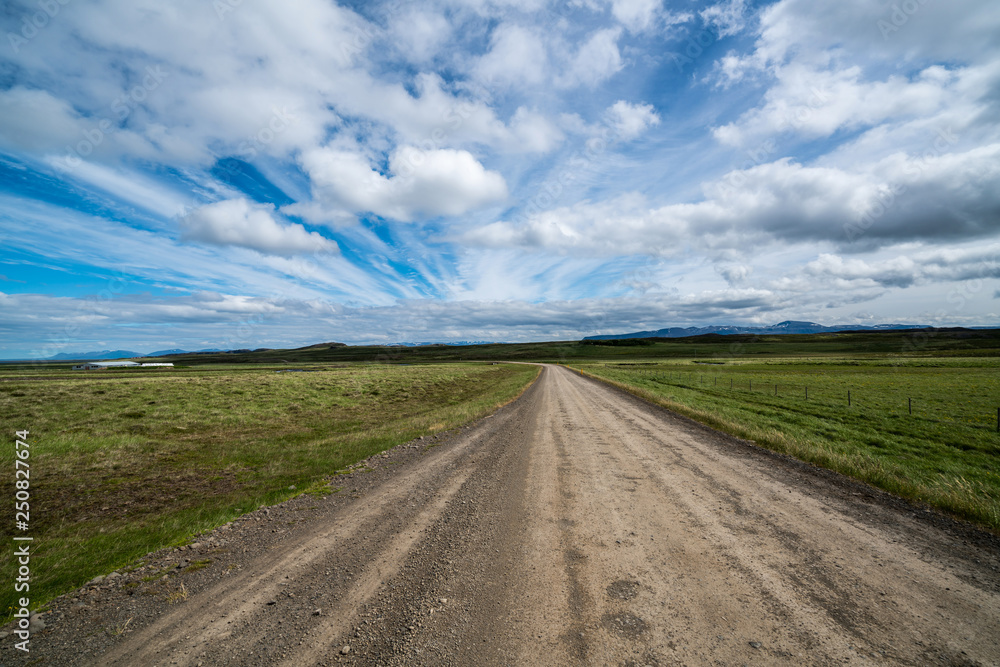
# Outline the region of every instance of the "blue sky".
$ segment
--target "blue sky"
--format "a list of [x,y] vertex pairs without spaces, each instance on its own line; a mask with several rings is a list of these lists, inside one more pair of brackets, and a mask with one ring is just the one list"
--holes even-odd
[[326,341],[369,343],[438,340],[539,340],[686,325],[767,324],[794,318],[833,324],[916,322],[940,325],[1000,325],[1000,7],[990,1],[511,0],[265,3],[252,0],[5,2],[0,74],[0,358],[47,357],[62,350],[287,347]]

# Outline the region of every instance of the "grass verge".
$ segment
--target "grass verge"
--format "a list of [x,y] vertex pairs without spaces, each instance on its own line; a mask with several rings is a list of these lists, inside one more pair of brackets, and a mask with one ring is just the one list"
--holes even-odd
[[[366,365],[314,369],[307,373],[275,373],[273,369],[214,370],[209,368],[132,375],[115,371],[39,374],[29,379],[0,374],[0,412],[9,444],[0,451],[7,497],[14,498],[14,430],[30,430],[30,532],[32,538],[30,592],[15,594],[12,584],[0,592],[0,614],[9,620],[15,597],[30,597],[32,610],[100,574],[126,566],[150,551],[185,542],[190,536],[215,527],[261,505],[279,502],[307,490],[320,496],[319,480],[364,458],[414,438],[452,428],[485,415],[519,395],[538,374],[537,366],[468,364],[412,366]],[[15,581],[16,558],[0,563],[2,581]],[[12,502],[0,533],[10,545],[14,522]]]
[[996,431],[997,404],[1000,400],[1000,379],[996,359],[849,360],[800,358],[762,362],[685,360],[673,363],[573,364],[577,370],[724,432],[753,441],[759,445],[840,472],[910,500],[923,502],[1000,534],[1000,435]]

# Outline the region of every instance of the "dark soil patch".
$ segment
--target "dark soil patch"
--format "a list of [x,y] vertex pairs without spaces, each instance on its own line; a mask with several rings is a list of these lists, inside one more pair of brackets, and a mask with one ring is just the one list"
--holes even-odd
[[114,471],[114,477],[82,473],[72,484],[56,484],[41,486],[36,497],[40,509],[36,525],[40,530],[50,523],[94,521],[101,522],[138,519],[144,516],[158,516],[166,512],[200,506],[209,498],[225,498],[245,487],[231,470],[198,469],[173,472],[164,470],[152,475],[148,470],[129,470],[124,468]]
[[648,624],[642,619],[635,615],[627,612],[613,614],[605,614],[602,618],[603,625],[612,632],[621,636],[632,639],[639,638],[648,632],[649,628]]
[[639,583],[634,581],[622,580],[618,580],[608,585],[607,589],[608,598],[619,600],[631,600],[637,596],[639,589]]

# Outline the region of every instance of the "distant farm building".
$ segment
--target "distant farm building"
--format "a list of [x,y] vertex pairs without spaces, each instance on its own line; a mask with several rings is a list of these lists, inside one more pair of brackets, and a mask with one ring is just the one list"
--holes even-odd
[[127,368],[158,367],[174,367],[173,363],[162,362],[150,363],[141,363],[130,361],[95,361],[72,366],[72,370],[105,370],[111,368]]
[[129,361],[95,361],[74,366],[72,370],[101,370],[110,368],[131,367],[138,367],[141,365],[137,362]]

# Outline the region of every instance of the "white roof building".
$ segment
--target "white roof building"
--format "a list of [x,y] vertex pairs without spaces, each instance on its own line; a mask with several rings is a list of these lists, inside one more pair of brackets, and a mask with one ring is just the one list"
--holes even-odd
[[131,361],[124,361],[117,360],[113,361],[95,361],[73,366],[73,370],[93,370],[120,367],[140,367],[141,364]]
[[72,366],[72,370],[96,370],[112,368],[149,367],[172,367],[175,365],[171,362],[154,362],[140,363],[132,361],[117,360],[113,361],[94,361]]

